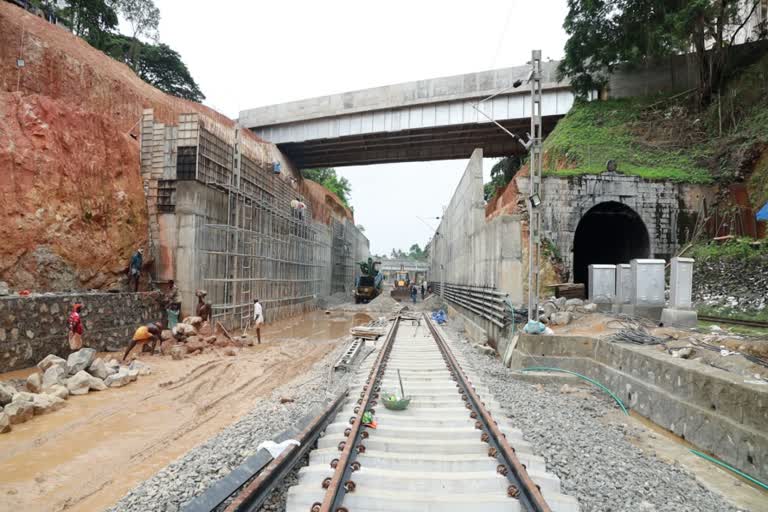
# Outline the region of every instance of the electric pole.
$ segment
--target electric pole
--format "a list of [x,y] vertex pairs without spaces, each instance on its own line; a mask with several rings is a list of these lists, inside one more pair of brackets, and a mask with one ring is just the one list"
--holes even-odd
[[541,244],[541,217],[539,208],[541,201],[540,191],[541,187],[542,163],[543,153],[542,149],[541,72],[541,50],[532,50],[531,71],[529,81],[531,88],[531,128],[529,136],[530,150],[530,172],[529,181],[530,185],[528,205],[529,219],[529,245],[528,312],[529,322],[538,322],[539,288],[539,260]]

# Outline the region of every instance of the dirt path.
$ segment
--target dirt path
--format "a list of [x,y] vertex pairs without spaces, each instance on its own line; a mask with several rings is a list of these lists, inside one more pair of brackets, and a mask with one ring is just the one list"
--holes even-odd
[[336,347],[350,326],[368,320],[349,316],[324,319],[318,312],[270,329],[264,335],[269,341],[259,346],[242,349],[236,357],[208,354],[175,361],[159,356],[142,356],[142,360],[152,366],[153,374],[125,387],[71,398],[64,409],[15,426],[11,433],[0,436],[0,511],[100,511],[111,505],[137,484],[184,453],[235,421],[276,388],[300,376]]

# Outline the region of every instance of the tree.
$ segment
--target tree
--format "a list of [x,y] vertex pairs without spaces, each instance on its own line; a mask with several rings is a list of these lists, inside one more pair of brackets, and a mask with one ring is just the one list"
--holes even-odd
[[[140,78],[161,90],[175,96],[197,102],[201,102],[205,97],[191,75],[188,69],[177,52],[164,43],[154,44],[137,41],[127,36],[117,35],[111,37],[110,45],[104,50],[115,59],[123,61],[134,69]],[[140,60],[136,62],[131,61],[135,54],[140,56]],[[135,53],[131,50],[138,45],[139,51]]]
[[71,29],[73,33],[84,39],[91,45],[104,51],[111,33],[118,25],[118,16],[114,9],[104,0],[69,0],[58,12],[60,19]]
[[[733,45],[749,18],[753,16],[761,0],[568,0],[569,11],[564,22],[564,27],[569,36],[559,70],[561,76],[568,76],[578,96],[585,97],[593,91],[601,89],[607,82],[608,75],[620,64],[641,65],[648,63],[650,59],[688,52],[694,49],[699,79],[699,96],[702,104],[707,103],[711,97],[722,85],[722,80],[728,65],[728,48]],[[764,38],[764,33],[755,36]]]
[[351,209],[349,202],[350,200],[351,185],[346,178],[337,176],[335,169],[331,168],[318,168],[314,169],[306,169],[302,171],[303,178],[319,183],[339,197],[344,206]]
[[495,195],[498,189],[505,187],[513,178],[522,165],[523,159],[518,156],[511,156],[500,159],[491,169],[491,180],[484,185],[484,194],[486,201]]
[[132,31],[131,38],[133,42],[131,54],[131,60],[135,72],[138,68],[139,60],[139,54],[141,47],[139,43],[141,38],[146,37],[157,44],[159,37],[159,29],[160,13],[158,8],[154,4],[153,0],[113,0],[113,4],[118,12],[123,16],[130,25]]

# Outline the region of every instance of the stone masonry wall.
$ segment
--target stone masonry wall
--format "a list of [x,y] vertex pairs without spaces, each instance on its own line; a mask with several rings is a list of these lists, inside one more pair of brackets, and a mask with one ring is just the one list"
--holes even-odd
[[27,297],[0,297],[0,373],[32,366],[51,353],[66,357],[69,353],[67,338],[67,319],[74,303],[80,301],[84,306],[83,319],[85,331],[83,337],[84,345],[101,351],[124,348],[136,327],[142,324],[163,319],[157,294],[149,293],[85,293],[81,294],[61,294]]
[[[612,201],[624,204],[633,210],[641,217],[649,233],[651,257],[669,259],[692,234],[696,218],[703,201],[712,205],[713,191],[707,186],[680,184],[668,181],[649,181],[638,177],[619,174],[604,173],[600,175],[587,175],[567,177],[544,177],[542,185],[542,220],[543,236],[556,244],[567,269],[573,269],[573,249],[575,233],[581,219],[593,207],[601,203]],[[515,178],[521,195],[527,197],[528,176]]]

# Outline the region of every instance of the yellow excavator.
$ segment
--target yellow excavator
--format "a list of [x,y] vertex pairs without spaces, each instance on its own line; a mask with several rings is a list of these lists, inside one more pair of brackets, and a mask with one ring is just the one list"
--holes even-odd
[[390,297],[399,302],[409,299],[410,293],[410,280],[409,273],[404,270],[404,265],[401,265],[401,269],[394,274],[393,284],[393,288],[390,293]]

